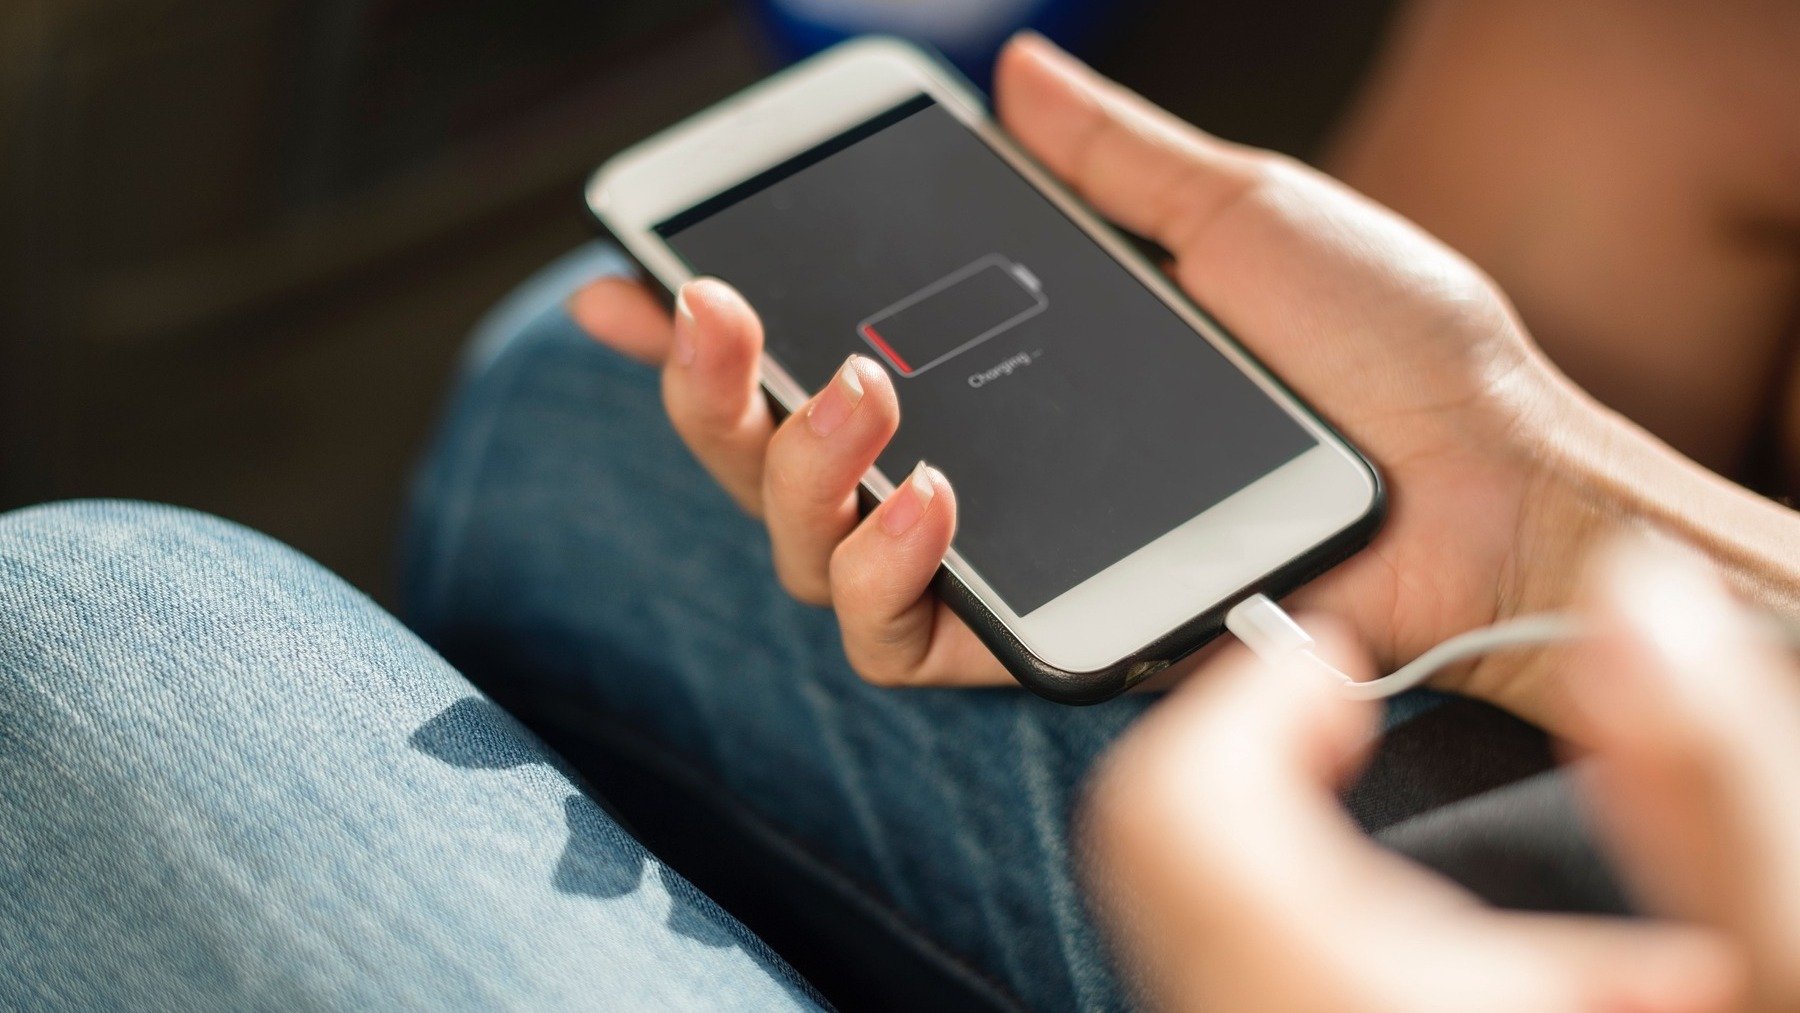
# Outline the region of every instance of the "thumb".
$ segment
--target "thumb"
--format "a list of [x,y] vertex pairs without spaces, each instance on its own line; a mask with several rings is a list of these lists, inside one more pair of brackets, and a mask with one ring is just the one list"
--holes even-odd
[[1001,53],[995,73],[998,112],[1007,129],[1055,175],[1113,222],[1177,252],[1204,229],[1206,223],[1255,183],[1267,157],[1208,135],[1100,75],[1037,34],[1016,36]]

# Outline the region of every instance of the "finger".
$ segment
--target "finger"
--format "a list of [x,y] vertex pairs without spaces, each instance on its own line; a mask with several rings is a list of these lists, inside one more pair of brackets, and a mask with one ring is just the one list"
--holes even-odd
[[606,276],[587,283],[570,296],[568,307],[571,316],[588,334],[603,344],[632,357],[653,365],[660,365],[666,356],[673,332],[671,313],[638,280],[618,276]]
[[946,477],[923,462],[837,547],[828,563],[832,600],[840,622],[846,654],[857,673],[879,685],[996,685],[1010,681],[1001,667],[952,612],[930,593],[930,585],[952,541],[956,520],[955,496]]
[[[1334,801],[1333,788],[1362,760],[1373,733],[1374,707],[1337,698],[1308,671],[1268,666],[1234,646],[1141,721],[1103,764],[1090,795],[1087,824],[1102,852],[1120,859],[1112,864],[1202,891],[1242,888],[1254,894],[1321,888],[1361,874],[1367,857],[1381,854],[1364,840]],[[1316,842],[1318,852],[1288,871],[1267,866],[1268,848],[1286,849],[1302,842]],[[1327,647],[1346,672],[1368,667],[1359,652]],[[1195,848],[1220,861],[1193,861]]]
[[[1493,914],[1447,883],[1379,850],[1357,831],[1335,801],[1332,788],[1361,763],[1374,729],[1374,707],[1341,699],[1304,669],[1261,665],[1239,649],[1147,716],[1105,762],[1083,819],[1091,854],[1091,892],[1128,951],[1129,962],[1167,1005],[1203,1001],[1216,1008],[1386,1010],[1465,1009],[1597,1009],[1694,1010],[1714,1008],[1732,979],[1715,939],[1679,929]],[[1679,984],[1649,988],[1648,962],[1681,976]],[[1366,666],[1364,659],[1328,647],[1347,671]]]
[[703,278],[685,284],[678,294],[674,328],[663,376],[664,403],[676,431],[710,473],[745,510],[756,516],[761,516],[761,478],[765,451],[775,428],[771,413],[757,383],[763,336],[760,320],[735,289],[717,279]]
[[1580,655],[1569,677],[1579,735],[1590,750],[1589,789],[1627,878],[1654,909],[1721,927],[1746,943],[1759,1001],[1770,1008],[1800,1008],[1800,971],[1792,970],[1791,948],[1800,931],[1800,820],[1792,801],[1800,795],[1800,687],[1794,667],[1730,600],[1717,580],[1697,559],[1660,545],[1617,548],[1602,564],[1590,595],[1602,632]]
[[900,419],[897,399],[888,373],[868,357],[852,354],[821,392],[778,428],[765,457],[762,496],[776,573],[789,594],[814,605],[831,603],[829,563],[833,550],[858,524],[857,485],[896,431]]
[[[1425,986],[1441,998],[1427,1001],[1423,1008],[1442,1009],[1616,1011],[1695,1013],[1736,1009],[1744,988],[1743,969],[1732,946],[1718,933],[1680,924],[1530,913],[1498,913],[1478,909],[1470,913],[1467,933],[1445,932],[1407,963],[1431,969]],[[1469,1003],[1471,983],[1479,983],[1479,1003]]]
[[[1235,646],[1151,711],[1108,755],[1091,783],[1081,819],[1089,893],[1112,930],[1128,966],[1161,1006],[1277,1009],[1358,1008],[1312,987],[1344,984],[1327,968],[1309,966],[1307,952],[1273,956],[1283,949],[1317,951],[1334,930],[1324,919],[1338,917],[1344,885],[1374,878],[1402,884],[1391,892],[1397,905],[1417,896],[1415,885],[1398,877],[1399,863],[1362,840],[1332,798],[1332,786],[1359,761],[1373,732],[1373,707],[1331,698],[1309,676],[1264,665]],[[1306,976],[1282,972],[1277,965],[1309,967]],[[1356,658],[1345,656],[1344,668],[1354,671]]]
[[1001,119],[1010,132],[1051,171],[1108,218],[1131,231],[1153,239],[1177,253],[1215,217],[1254,184],[1271,157],[1211,137],[1098,74],[1039,36],[1027,33],[1014,38],[1002,52],[996,70],[996,98]]

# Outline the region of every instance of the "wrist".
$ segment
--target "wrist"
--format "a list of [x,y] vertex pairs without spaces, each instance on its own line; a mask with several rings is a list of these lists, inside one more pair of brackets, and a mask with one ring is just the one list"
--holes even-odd
[[[1499,582],[1496,618],[1577,609],[1587,566],[1596,549],[1629,533],[1652,531],[1678,539],[1707,557],[1741,597],[1761,608],[1792,617],[1800,615],[1800,516],[1699,466],[1555,374],[1533,424],[1520,427],[1527,464],[1512,552]],[[1558,734],[1569,726],[1566,676],[1557,647],[1492,654],[1471,668],[1454,688],[1489,701]]]
[[[1520,460],[1519,502],[1510,549],[1496,581],[1495,621],[1526,615],[1570,611],[1579,605],[1586,563],[1596,549],[1633,531],[1656,525],[1656,509],[1646,490],[1658,487],[1657,455],[1646,451],[1655,442],[1631,423],[1602,406],[1546,365],[1516,428],[1511,452]],[[1501,707],[1556,734],[1567,728],[1567,703],[1558,647],[1501,651],[1482,658],[1446,686]]]

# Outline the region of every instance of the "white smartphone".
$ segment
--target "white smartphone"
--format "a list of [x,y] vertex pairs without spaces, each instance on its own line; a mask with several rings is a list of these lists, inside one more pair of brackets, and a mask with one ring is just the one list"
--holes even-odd
[[1055,700],[1084,704],[1109,698],[1217,636],[1228,608],[1256,591],[1278,598],[1362,547],[1379,525],[1385,497],[1375,468],[1183,296],[1150,262],[1022,153],[992,121],[979,94],[942,61],[900,40],[873,38],[850,41],[789,69],[611,158],[592,177],[586,195],[592,215],[667,293],[696,275],[716,275],[742,291],[766,325],[762,382],[777,408],[792,412],[827,381],[850,352],[868,353],[892,372],[903,417],[898,433],[863,482],[867,495],[883,499],[921,458],[937,466],[957,489],[960,525],[935,587],[1025,686]]

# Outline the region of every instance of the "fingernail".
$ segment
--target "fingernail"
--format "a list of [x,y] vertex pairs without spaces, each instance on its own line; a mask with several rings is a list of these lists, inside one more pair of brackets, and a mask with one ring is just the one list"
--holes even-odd
[[673,356],[678,364],[685,367],[694,364],[697,350],[695,336],[696,322],[688,300],[688,290],[695,283],[691,281],[682,285],[677,293],[675,306],[676,316],[673,341]]
[[891,535],[901,535],[917,523],[931,503],[936,491],[931,468],[921,460],[889,501],[881,519],[883,529]]
[[864,395],[864,388],[857,370],[859,356],[853,354],[842,365],[824,391],[812,402],[807,411],[807,422],[812,431],[823,438],[838,429],[852,414]]

